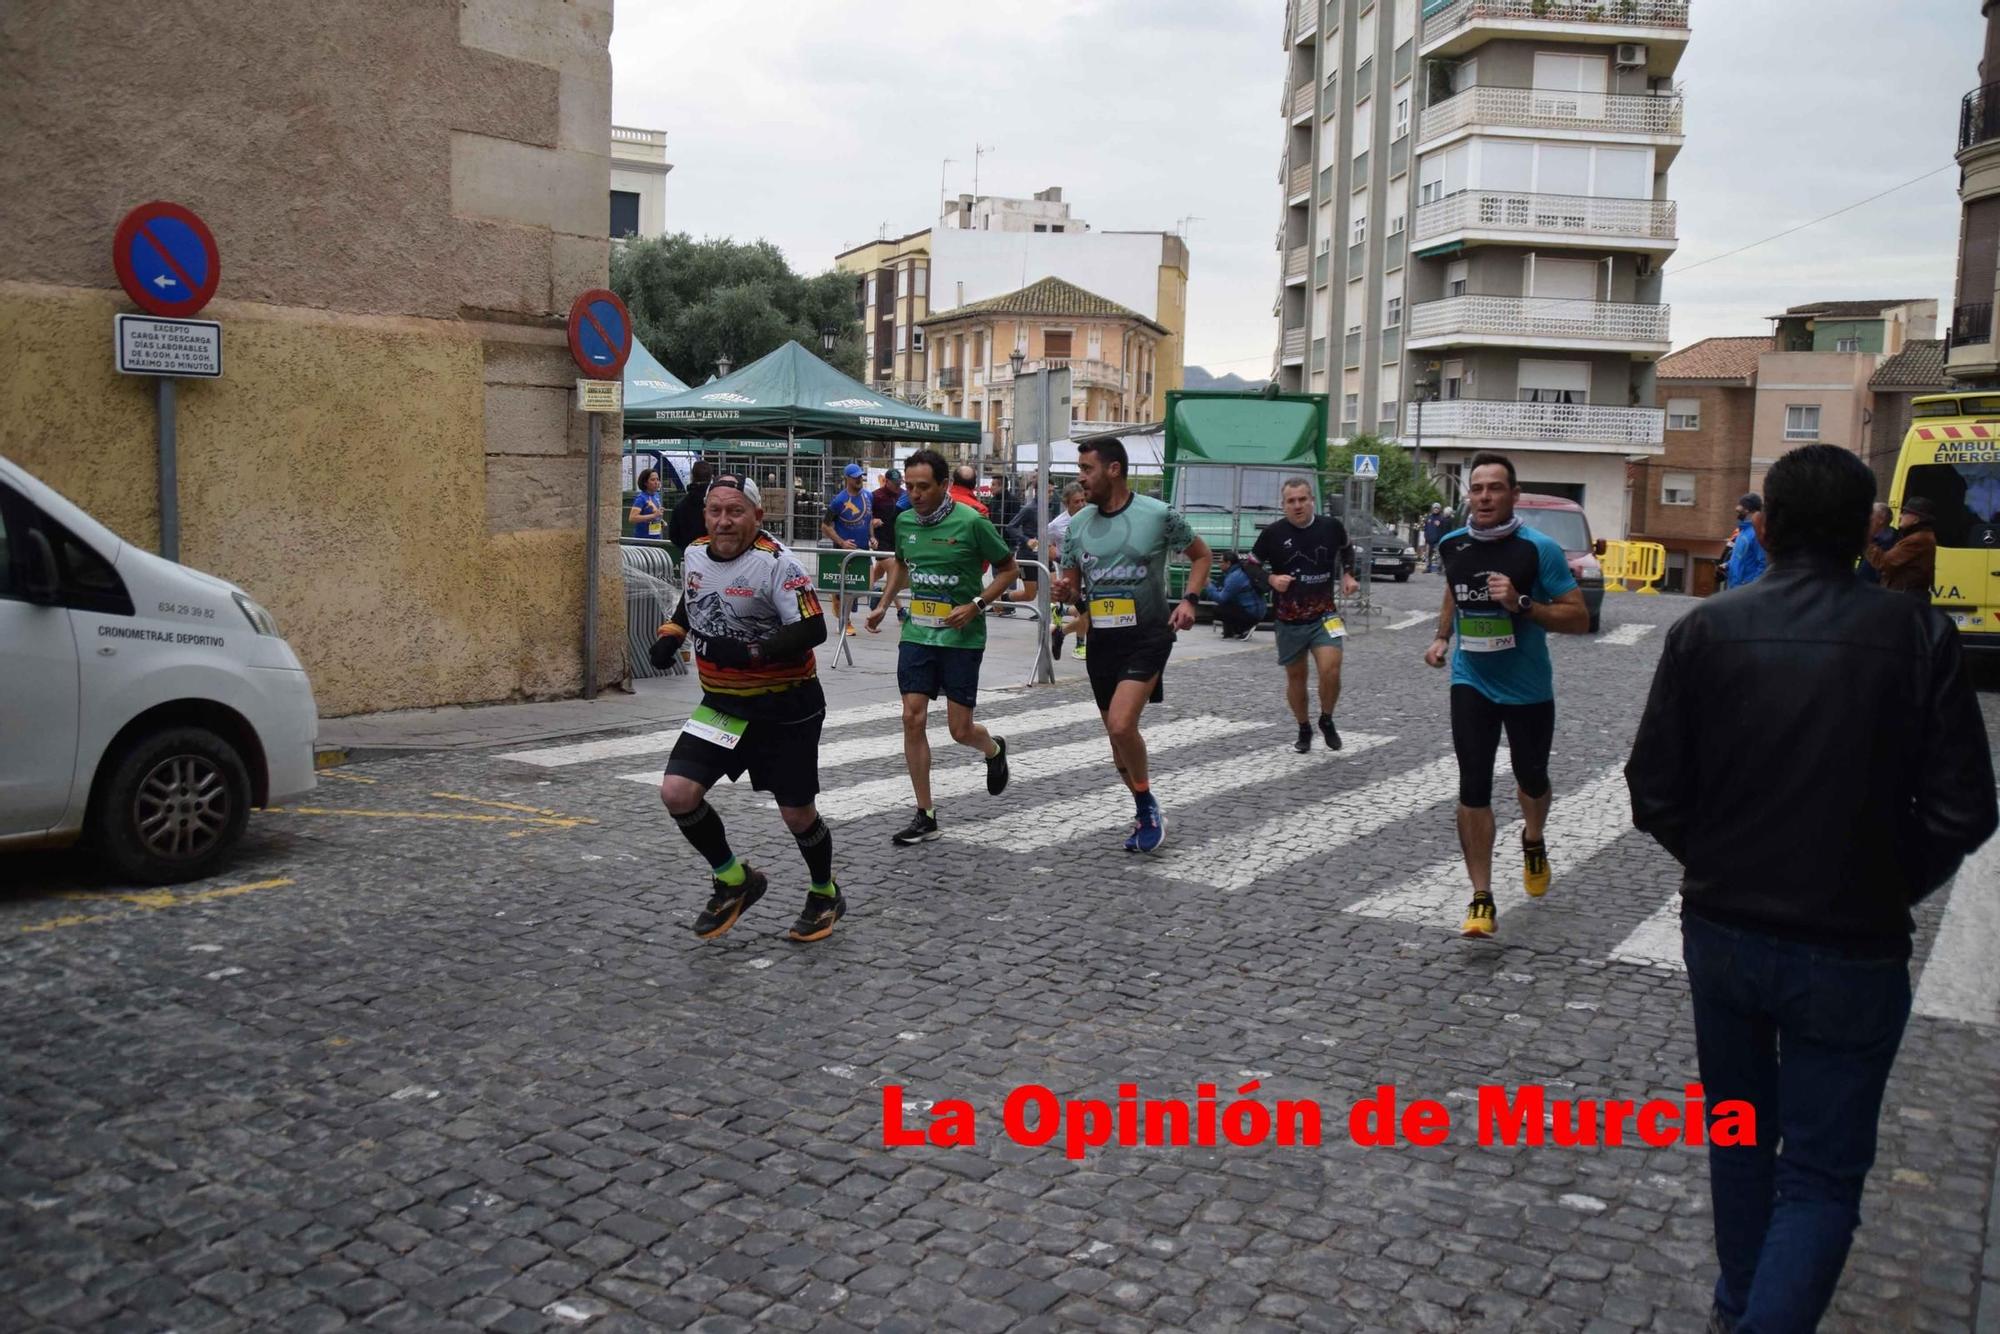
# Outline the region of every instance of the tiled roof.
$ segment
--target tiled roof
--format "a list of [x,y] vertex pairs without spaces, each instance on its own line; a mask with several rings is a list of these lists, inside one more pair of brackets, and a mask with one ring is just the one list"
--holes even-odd
[[1775,341],[1771,336],[1731,337],[1711,337],[1659,359],[1655,375],[1660,379],[1711,380],[1715,379],[1748,380],[1756,373],[1758,356],[1774,349]]
[[1903,351],[1881,363],[1870,383],[1870,388],[1898,388],[1941,389],[1949,386],[1944,371],[1946,356],[1946,341],[1941,339],[1906,340]]
[[1872,318],[1891,308],[1916,304],[1925,298],[1857,300],[1819,302],[1787,308],[1784,316],[1806,316],[1830,318]]
[[1058,278],[1048,277],[1016,291],[931,314],[919,323],[927,325],[968,317],[986,315],[1063,316],[1127,319],[1136,321],[1164,335],[1168,331],[1156,322],[1132,310]]

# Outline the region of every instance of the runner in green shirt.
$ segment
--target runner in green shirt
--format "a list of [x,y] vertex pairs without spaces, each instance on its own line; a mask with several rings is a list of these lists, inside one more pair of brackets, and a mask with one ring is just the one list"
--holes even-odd
[[[1088,673],[1120,776],[1135,798],[1135,819],[1124,845],[1127,851],[1153,852],[1165,841],[1165,819],[1150,789],[1147,751],[1138,724],[1145,703],[1163,700],[1163,673],[1178,630],[1192,628],[1199,589],[1206,587],[1212,555],[1204,541],[1192,532],[1184,516],[1155,498],[1132,494],[1126,480],[1127,457],[1123,443],[1115,439],[1082,442],[1077,449],[1080,480],[1091,503],[1076,513],[1063,537],[1060,576],[1051,584],[1054,597],[1067,600],[1081,591],[1087,602],[1089,637]],[[1168,562],[1183,551],[1191,561],[1186,598],[1169,605],[1166,588]]]
[[[910,825],[891,837],[895,845],[909,846],[941,837],[930,785],[931,753],[927,731],[929,702],[943,693],[951,738],[985,756],[988,793],[998,796],[1009,782],[1005,739],[992,735],[974,720],[980,665],[986,640],[984,612],[1017,577],[1017,563],[1004,539],[987,518],[949,496],[949,466],[935,450],[919,450],[906,460],[903,472],[912,507],[896,523],[895,560],[881,598],[864,622],[870,634],[879,633],[882,620],[902,587],[911,588],[910,614],[902,629],[897,672],[902,701],[904,753],[918,809]],[[982,572],[991,565],[991,582],[982,581]]]

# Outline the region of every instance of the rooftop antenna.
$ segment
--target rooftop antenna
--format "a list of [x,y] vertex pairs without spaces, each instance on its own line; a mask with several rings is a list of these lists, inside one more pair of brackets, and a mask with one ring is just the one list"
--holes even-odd
[[997,151],[994,146],[982,145],[975,143],[975,151],[973,193],[976,204],[979,194],[979,175],[980,161],[984,155]]
[[940,199],[938,215],[939,221],[943,219],[945,212],[946,184],[946,175],[949,166],[955,164],[956,160],[947,157],[942,160],[940,176]]
[[1182,239],[1187,240],[1192,224],[1205,219],[1197,215],[1189,215],[1177,221],[1177,232]]

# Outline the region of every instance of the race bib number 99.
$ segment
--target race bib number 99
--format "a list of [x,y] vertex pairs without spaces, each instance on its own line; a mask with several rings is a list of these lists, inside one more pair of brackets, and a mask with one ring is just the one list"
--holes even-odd
[[1089,611],[1092,628],[1134,628],[1137,624],[1136,601],[1130,598],[1105,597],[1092,599],[1089,604]]

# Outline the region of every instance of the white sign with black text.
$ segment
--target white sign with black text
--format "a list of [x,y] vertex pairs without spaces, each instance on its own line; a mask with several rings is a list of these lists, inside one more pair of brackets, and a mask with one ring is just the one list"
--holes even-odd
[[119,314],[114,317],[114,326],[117,370],[124,374],[216,379],[222,375],[222,331],[218,321],[168,318],[133,314]]

